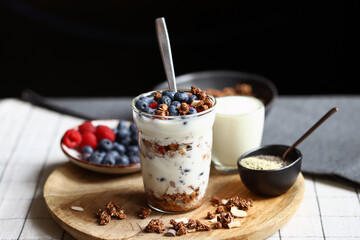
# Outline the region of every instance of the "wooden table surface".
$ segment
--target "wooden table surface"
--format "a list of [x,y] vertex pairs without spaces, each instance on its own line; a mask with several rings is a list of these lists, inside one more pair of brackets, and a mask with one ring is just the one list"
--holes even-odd
[[[46,239],[50,240],[61,239],[73,239],[73,237],[65,231],[53,220],[46,206],[43,194],[44,184],[48,177],[54,170],[68,161],[59,146],[60,139],[65,130],[83,121],[82,120],[40,108],[15,99],[1,99],[0,105],[0,239],[6,240],[15,239],[31,239],[35,240]],[[358,186],[326,178],[315,177],[304,175],[305,189],[304,197],[298,210],[288,223],[268,239],[294,240],[299,239],[336,239],[349,240],[360,239],[360,190]]]

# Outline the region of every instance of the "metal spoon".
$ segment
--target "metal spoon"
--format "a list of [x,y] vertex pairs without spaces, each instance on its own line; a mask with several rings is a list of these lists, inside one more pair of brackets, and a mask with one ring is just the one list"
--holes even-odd
[[175,76],[172,58],[170,43],[166,26],[165,19],[163,18],[158,18],[155,20],[155,24],[157,35],[158,43],[159,45],[165,72],[170,90],[176,92],[177,90]]
[[297,146],[307,137],[319,126],[333,114],[339,110],[337,109],[339,108],[335,107],[331,109],[317,122],[302,136],[290,147],[284,152],[282,156],[282,160],[284,160],[287,154]]

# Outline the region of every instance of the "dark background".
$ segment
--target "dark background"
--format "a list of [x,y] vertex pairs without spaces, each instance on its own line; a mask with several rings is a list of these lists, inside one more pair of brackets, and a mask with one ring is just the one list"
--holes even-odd
[[225,1],[122,1],[104,0],[70,1],[0,0],[0,24],[1,30],[0,61],[1,82],[0,97],[19,97],[23,89],[29,88],[45,96],[132,96],[151,89],[155,85],[165,80],[165,76],[155,34],[154,20],[158,17],[165,17],[170,38],[176,76],[191,72],[218,69],[225,70],[235,70],[259,74],[268,78],[274,82],[281,95],[296,94],[359,94],[360,90],[355,87],[356,82],[354,72],[355,64],[352,60],[354,56],[355,41],[352,36],[359,28],[355,21],[357,10],[354,3],[348,2],[288,1],[284,2],[243,0]]

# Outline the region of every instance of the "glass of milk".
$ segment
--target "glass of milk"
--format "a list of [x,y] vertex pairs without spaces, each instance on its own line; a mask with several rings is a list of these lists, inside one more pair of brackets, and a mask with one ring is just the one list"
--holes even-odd
[[217,102],[216,115],[215,122],[213,126],[213,141],[212,160],[217,170],[231,173],[233,172],[237,172],[237,161],[240,156],[246,152],[252,149],[260,146],[262,139],[264,125],[265,111],[264,104],[257,98],[249,96],[227,96],[216,98]]
[[215,118],[215,107],[216,103],[215,98],[210,96],[214,106],[205,111],[190,115],[174,116],[159,116],[148,114],[137,109],[134,104],[136,100],[142,96],[152,96],[155,92],[150,92],[134,98],[132,106],[133,108],[133,117],[138,129],[138,140],[140,153],[141,167],[143,182],[149,206],[158,211],[165,212],[183,212],[195,209],[200,206],[203,202],[208,183],[211,163],[212,143],[212,128]]

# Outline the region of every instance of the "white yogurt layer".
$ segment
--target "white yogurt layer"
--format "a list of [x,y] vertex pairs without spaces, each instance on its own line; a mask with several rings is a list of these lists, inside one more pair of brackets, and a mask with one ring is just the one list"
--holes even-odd
[[[184,120],[180,117],[170,120],[163,120],[146,117],[134,112],[134,118],[139,130],[139,141],[140,155],[143,179],[146,192],[151,193],[159,198],[165,194],[180,194],[184,193],[189,194],[193,193],[195,189],[199,188],[198,192],[199,194],[198,199],[202,199],[205,193],[208,183],[211,160],[212,132],[212,127],[215,117],[215,110],[200,116],[188,116]],[[172,150],[162,153],[158,149],[171,144],[178,146],[177,150]]]

